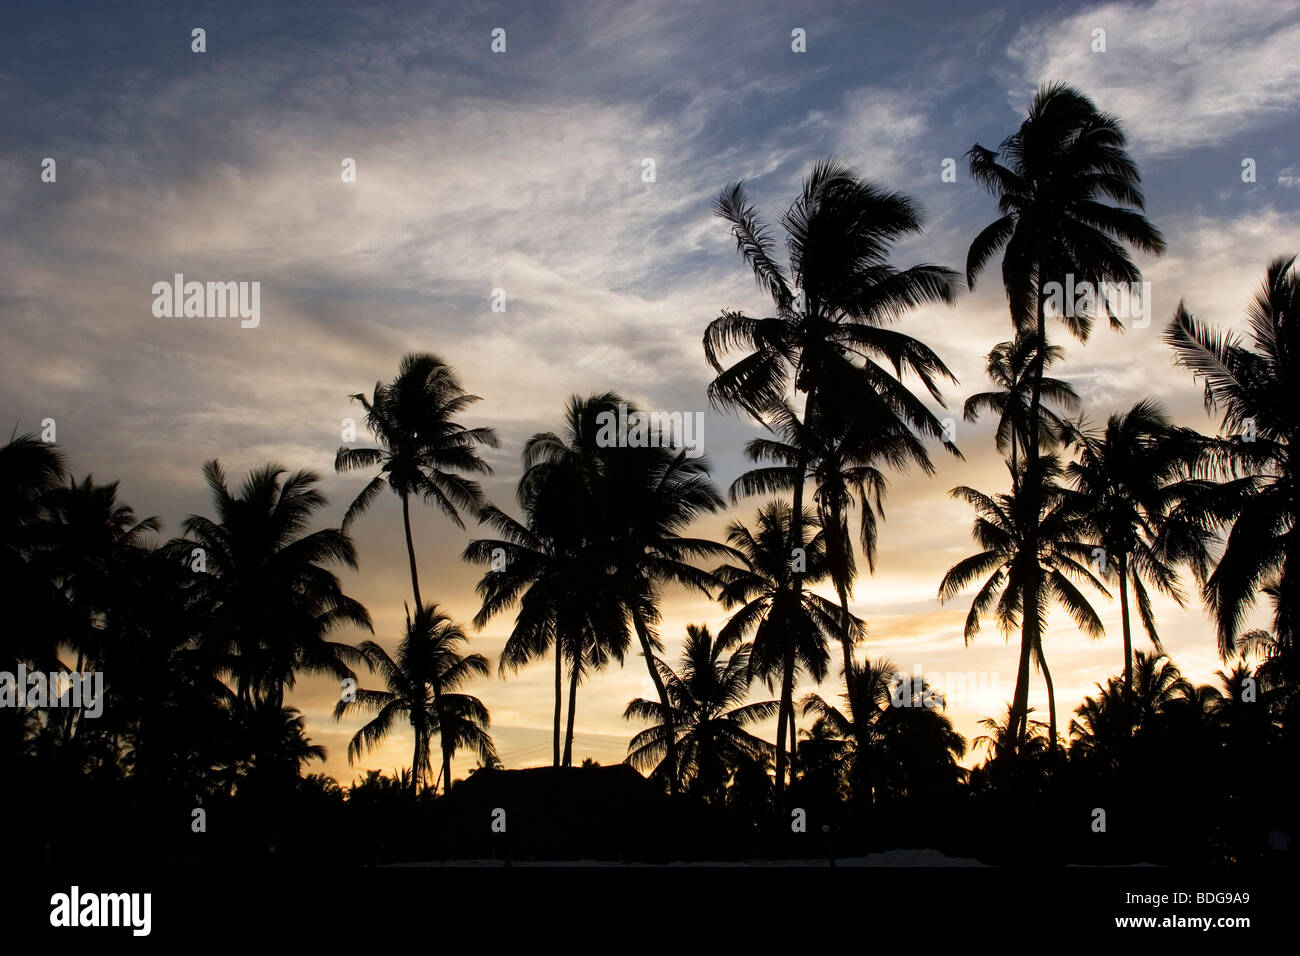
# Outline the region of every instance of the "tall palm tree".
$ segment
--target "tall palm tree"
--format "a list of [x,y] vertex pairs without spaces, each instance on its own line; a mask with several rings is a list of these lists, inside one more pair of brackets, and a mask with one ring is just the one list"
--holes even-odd
[[1273,588],[1277,597],[1274,629],[1280,646],[1288,653],[1294,646],[1298,613],[1294,585],[1288,583],[1288,572],[1300,565],[1300,540],[1296,532],[1297,472],[1292,440],[1299,428],[1290,366],[1300,355],[1300,282],[1293,257],[1280,257],[1270,262],[1264,284],[1246,309],[1250,341],[1231,331],[1217,330],[1196,319],[1181,303],[1166,331],[1166,341],[1176,350],[1176,361],[1204,381],[1206,412],[1222,411],[1222,436],[1211,449],[1226,478],[1200,505],[1229,531],[1223,553],[1203,586],[1203,596],[1214,614],[1221,656],[1227,661],[1236,651],[1235,640],[1259,591]]
[[[830,577],[824,538],[815,512],[806,511],[801,522],[795,522],[789,505],[774,499],[757,511],[754,531],[739,521],[728,525],[728,542],[740,555],[739,563],[722,565],[713,572],[723,585],[717,599],[733,613],[718,635],[730,647],[753,634],[750,667],[754,674],[770,682],[774,676],[780,681],[782,706],[778,714],[777,759],[780,768],[787,726],[794,724],[792,698],[795,670],[804,669],[819,682],[825,677],[829,662],[827,643],[841,632],[841,615],[835,603],[814,592],[795,589],[795,574],[812,586]],[[853,642],[860,640],[866,626],[856,617],[850,621]]]
[[[1027,436],[1039,436],[1045,366],[1050,356],[1046,327],[1048,295],[1046,285],[1073,276],[1075,283],[1137,282],[1141,275],[1125,246],[1156,255],[1164,250],[1163,236],[1144,218],[1139,170],[1127,152],[1125,135],[1117,117],[1100,111],[1085,94],[1063,83],[1042,86],[1032,101],[1025,121],[993,151],[976,144],[968,153],[971,177],[997,197],[1000,216],[976,237],[967,253],[967,283],[973,291],[977,276],[992,257],[1002,250],[1002,276],[1016,335],[1029,335],[1033,343]],[[1025,615],[1012,712],[1022,724],[1026,721],[1030,659],[1040,641],[1037,615]],[[1087,341],[1094,315],[1070,307],[1057,316],[1078,340]],[[1022,588],[1031,605],[1038,604],[1042,582],[1031,562]],[[1037,468],[1041,453],[1036,440],[1023,448],[1031,475]],[[1113,327],[1122,327],[1107,303],[1093,303],[1107,314]]]
[[[627,762],[661,780],[669,774],[678,773],[683,788],[719,805],[723,802],[726,776],[742,764],[765,761],[771,755],[772,745],[750,733],[745,727],[776,715],[780,704],[774,700],[746,703],[752,678],[749,664],[750,644],[743,644],[724,659],[727,643],[721,638],[714,640],[707,627],[688,625],[679,674],[657,657],[653,661],[668,692],[673,721],[659,702],[639,698],[630,702],[624,714],[625,719],[655,722],[652,726],[636,734],[629,744]],[[677,734],[678,763],[668,762],[668,735]]]
[[[402,358],[396,377],[389,384],[377,383],[369,400],[361,393],[350,396],[365,409],[365,426],[378,443],[376,447],[339,447],[334,465],[338,472],[379,467],[379,472],[358,494],[344,514],[343,531],[370,506],[386,485],[401,499],[405,540],[416,612],[423,608],[410,520],[409,498],[417,494],[435,506],[459,528],[464,528],[461,510],[476,516],[485,500],[479,483],[465,475],[493,473],[479,453],[479,447],[499,447],[499,439],[491,428],[466,428],[455,418],[480,398],[464,391],[453,368],[431,353],[409,353]],[[449,740],[442,740],[443,774],[450,774]]]
[[1163,653],[1155,623],[1147,582],[1184,605],[1175,563],[1184,556],[1198,566],[1204,563],[1206,542],[1197,524],[1187,527],[1178,520],[1180,504],[1203,493],[1207,484],[1188,477],[1203,452],[1204,443],[1195,431],[1173,427],[1162,407],[1153,400],[1141,400],[1125,413],[1110,416],[1103,431],[1097,432],[1076,427],[1071,434],[1079,457],[1068,465],[1065,474],[1082,498],[1080,508],[1087,517],[1088,528],[1102,550],[1107,576],[1113,573],[1118,579],[1124,654],[1124,687],[1132,687],[1132,644],[1129,605],[1131,587],[1142,624],[1157,653]]
[[[788,269],[780,264],[768,226],[758,215],[739,182],[726,188],[714,203],[715,212],[730,224],[739,252],[753,270],[758,284],[772,298],[775,315],[757,319],[735,310],[724,311],[705,331],[703,351],[717,374],[708,391],[714,407],[741,409],[759,421],[786,400],[812,414],[820,407],[854,408],[866,419],[878,422],[901,421],[922,435],[943,437],[940,420],[902,383],[905,372],[913,372],[935,400],[942,402],[937,382],[954,377],[936,354],[915,338],[886,327],[909,310],[926,303],[955,301],[954,272],[927,263],[898,271],[887,262],[893,241],[921,231],[921,210],[911,199],[860,179],[850,166],[832,158],[817,162],[805,180],[800,195],[782,217],[790,254]],[[784,699],[778,727],[777,779],[778,795],[785,779],[784,726],[793,715],[793,702]],[[793,539],[801,538],[805,463],[799,463],[793,494]],[[792,685],[793,647],[786,647],[783,684]],[[729,367],[723,364],[725,353],[739,350],[747,354]],[[797,571],[792,580],[796,605],[804,582]]]
[[736,552],[721,543],[682,534],[696,518],[716,512],[724,504],[711,481],[708,458],[688,458],[686,451],[659,447],[611,449],[600,486],[610,527],[610,537],[594,550],[596,568],[604,570],[637,636],[666,723],[665,756],[671,792],[676,793],[681,775],[674,771],[677,761],[677,735],[673,726],[676,716],[672,699],[654,655],[663,650],[655,629],[660,617],[659,598],[664,586],[679,585],[709,596],[717,582],[713,575],[692,563],[698,560],[736,558]]
[[[491,504],[482,508],[478,519],[498,532],[500,538],[472,540],[463,553],[463,559],[489,567],[477,587],[483,603],[473,622],[480,629],[499,613],[517,605],[520,610],[498,665],[501,676],[555,650],[554,766],[569,765],[577,688],[584,674],[612,659],[621,660],[631,640],[627,615],[605,565],[594,559],[595,550],[609,542],[608,504],[612,496],[601,491],[604,451],[597,443],[599,412],[616,408],[621,399],[611,392],[586,398],[572,397],[565,408],[565,426],[561,433],[545,432],[531,436],[522,453],[524,468],[515,495],[525,517],[522,523]],[[569,725],[561,755],[562,666],[569,661]]]
[[[479,653],[463,655],[458,649],[468,641],[463,629],[433,604],[417,610],[414,618],[407,609],[405,632],[394,659],[377,642],[367,641],[358,646],[372,670],[379,672],[386,690],[357,689],[352,699],[339,700],[333,713],[336,721],[356,710],[375,714],[350,740],[348,748],[349,763],[383,742],[401,717],[411,725],[414,740],[410,786],[414,793],[431,777],[431,742],[436,738],[449,741],[452,755],[457,749],[471,749],[485,766],[498,760],[489,731],[489,712],[477,698],[457,691],[472,678],[489,674],[487,659]],[[443,766],[443,790],[450,788],[451,780]],[[436,699],[433,693],[435,684],[441,692]]]
[[201,549],[205,570],[193,576],[196,599],[207,622],[202,642],[225,660],[223,669],[234,678],[239,699],[246,707],[265,701],[277,708],[282,703],[284,688],[293,686],[297,671],[328,674],[339,679],[355,676],[347,664],[361,661],[355,647],[328,639],[334,630],[349,625],[372,629],[369,613],[358,601],[344,594],[330,564],[358,567],[351,537],[338,528],[306,532],[308,523],[328,502],[316,487],[320,476],[310,471],[287,472],[281,465],[268,464],[248,474],[237,493],[232,493],[219,461],[211,460],[203,466],[217,518],[191,515],[181,524],[186,536],[168,545],[173,556],[190,564],[195,545]]
[[[967,643],[979,632],[982,617],[992,611],[1002,633],[1009,634],[1031,617],[1035,643],[1030,647],[1047,683],[1049,695],[1050,746],[1055,747],[1056,729],[1054,692],[1041,641],[1048,607],[1047,598],[1061,604],[1083,633],[1098,639],[1104,631],[1100,618],[1073,581],[1083,580],[1108,593],[1088,568],[1093,546],[1087,539],[1087,520],[1077,509],[1077,501],[1059,483],[1061,468],[1056,456],[1044,456],[1033,471],[1024,463],[1018,480],[1012,480],[1018,491],[991,496],[965,486],[953,489],[952,496],[967,502],[977,511],[972,534],[982,550],[956,563],[946,573],[939,586],[940,601],[950,600],[972,583],[980,581],[965,622],[964,637]],[[1045,586],[1031,597],[1027,582],[1037,577]],[[1012,702],[1010,715],[1021,721],[1022,713]],[[1027,739],[1023,725],[1010,739]]]
[[[828,572],[840,604],[841,617],[840,638],[846,687],[854,682],[854,633],[848,600],[857,572],[854,543],[848,527],[850,511],[859,507],[859,542],[870,570],[874,573],[878,541],[878,518],[883,518],[883,500],[888,481],[884,467],[904,472],[914,463],[927,475],[935,471],[925,448],[911,430],[896,423],[875,423],[854,415],[829,414],[825,409],[805,424],[788,404],[783,403],[767,416],[767,425],[781,437],[776,439],[750,439],[744,450],[750,461],[773,463],[745,472],[732,485],[730,495],[733,502],[743,495],[789,492],[799,482],[799,463],[806,465],[805,479],[815,488],[812,499],[824,538]],[[847,701],[852,719],[852,697]]]

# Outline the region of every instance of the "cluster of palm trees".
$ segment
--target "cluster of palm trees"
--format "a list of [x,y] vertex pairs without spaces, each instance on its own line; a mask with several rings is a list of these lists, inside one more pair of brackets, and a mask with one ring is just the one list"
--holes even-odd
[[[624,716],[650,725],[633,736],[627,760],[668,790],[718,805],[786,807],[794,787],[868,807],[997,778],[989,768],[1058,757],[1057,700],[1046,654],[1048,611],[1059,605],[1084,635],[1104,634],[1089,593],[1119,596],[1124,667],[1070,722],[1070,759],[1129,761],[1138,741],[1176,725],[1213,727],[1221,744],[1247,725],[1279,730],[1295,706],[1295,465],[1290,444],[1297,425],[1288,383],[1300,298],[1294,259],[1276,260],[1249,311],[1250,339],[1213,329],[1180,307],[1165,333],[1177,361],[1204,383],[1206,409],[1223,413],[1217,437],[1178,427],[1149,399],[1091,426],[1070,383],[1048,373],[1066,354],[1047,334],[1056,321],[1082,346],[1098,317],[1123,328],[1103,297],[1090,312],[1053,307],[1051,283],[1139,281],[1130,250],[1158,255],[1165,241],[1144,216],[1139,174],[1118,121],[1069,86],[1050,85],[1036,94],[1024,123],[995,149],[971,148],[970,175],[996,197],[999,215],[971,244],[964,280],[969,288],[999,253],[1012,333],[987,356],[991,389],[965,401],[966,420],[993,414],[1010,487],[992,494],[961,486],[951,493],[974,508],[977,550],[943,575],[938,596],[953,601],[974,587],[963,632],[970,641],[988,617],[1020,639],[1015,689],[1004,719],[986,719],[988,764],[970,776],[959,763],[968,747],[921,681],[900,701],[895,666],[860,652],[868,624],[850,609],[861,561],[873,572],[890,476],[934,473],[933,451],[962,455],[911,379],[939,406],[955,377],[935,351],[897,326],[916,307],[956,304],[963,277],[937,264],[891,265],[893,244],[921,233],[924,215],[911,199],[861,179],[845,162],[820,160],[780,218],[785,250],[737,182],[714,203],[771,307],[764,317],[726,309],[703,333],[712,406],[748,417],[765,432],[744,447],[752,466],[722,494],[712,482],[710,461],[661,443],[616,448],[601,440],[603,415],[637,406],[614,391],[571,397],[558,428],[525,441],[513,512],[488,502],[476,478],[491,473],[481,450],[500,446],[494,430],[459,423],[474,402],[447,363],[425,352],[406,356],[392,381],[356,396],[374,445],[339,448],[335,469],[372,473],[336,529],[307,530],[324,503],[316,475],[265,465],[233,492],[216,460],[204,466],[216,517],[190,516],[180,538],[151,549],[144,540],[159,527],[116,501],[116,486],[72,481],[58,449],[27,435],[0,449],[0,569],[21,599],[2,660],[90,669],[109,672],[114,716],[100,725],[54,713],[4,712],[7,753],[75,750],[84,766],[229,792],[300,768],[320,755],[284,698],[299,674],[327,674],[347,685],[333,716],[370,715],[348,746],[354,760],[406,725],[413,735],[410,791],[448,789],[456,752],[498,765],[487,710],[465,687],[492,670],[485,656],[465,653],[466,631],[421,594],[411,501],[431,503],[460,530],[472,518],[492,536],[472,538],[462,558],[483,568],[474,627],[514,614],[496,670],[503,678],[550,654],[554,671],[553,765],[571,766],[580,686],[637,651],[656,696],[630,702]],[[400,499],[413,605],[394,653],[372,639],[355,646],[332,639],[343,626],[371,629],[368,612],[343,592],[331,568],[357,566],[348,529],[388,487]],[[1188,686],[1162,652],[1152,592],[1186,603],[1185,569],[1214,617],[1222,659],[1238,661],[1219,692]],[[692,624],[675,670],[660,634],[664,596],[675,587],[711,597],[728,613],[716,634]],[[695,521],[753,496],[761,499],[751,520],[732,520],[723,543],[691,535]],[[794,695],[801,674],[820,683],[839,671],[839,700]],[[1273,628],[1241,633],[1258,594],[1273,600]],[[1046,681],[1048,721],[1029,718],[1032,668]],[[1133,650],[1133,610],[1156,653]],[[355,686],[362,664],[382,679],[382,690]],[[1245,689],[1259,684],[1259,709],[1241,717]],[[755,732],[774,719],[774,743]],[[769,694],[750,702],[756,681]]]

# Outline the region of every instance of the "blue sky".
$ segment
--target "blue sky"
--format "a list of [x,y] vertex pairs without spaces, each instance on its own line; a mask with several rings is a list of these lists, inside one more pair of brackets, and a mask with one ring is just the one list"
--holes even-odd
[[[222,4],[29,5],[9,12],[0,48],[0,205],[7,226],[0,238],[0,410],[21,432],[52,416],[77,473],[122,479],[122,497],[175,533],[184,515],[208,508],[199,467],[215,455],[232,475],[271,459],[322,472],[335,523],[363,479],[331,473],[348,395],[391,377],[403,352],[430,349],[452,362],[481,401],[466,421],[495,426],[504,438],[489,496],[510,503],[521,441],[556,422],[567,395],[615,387],[649,408],[703,412],[709,373],[699,344],[704,327],[724,306],[760,310],[763,301],[709,204],[722,185],[740,178],[774,221],[816,157],[835,152],[872,179],[917,198],[928,213],[925,235],[897,247],[896,265],[928,261],[962,268],[970,239],[996,214],[992,200],[968,180],[960,157],[975,142],[992,147],[1016,127],[1035,87],[1053,79],[1077,84],[1124,121],[1166,255],[1138,261],[1153,288],[1153,325],[1069,344],[1060,374],[1075,383],[1093,420],[1153,395],[1182,422],[1209,429],[1196,385],[1172,364],[1158,332],[1181,299],[1200,317],[1235,325],[1271,257],[1300,250],[1300,4],[1277,2],[1215,4],[1171,1],[1078,6],[836,3]],[[964,649],[961,600],[941,608],[933,599],[942,570],[969,551],[970,511],[945,495],[957,483],[997,491],[1003,480],[987,426],[958,425],[966,462],[943,462],[933,480],[901,475],[890,490],[879,573],[857,585],[854,607],[871,623],[870,653],[939,672],[997,671],[1009,686],[1016,652],[990,628]],[[1006,308],[992,275],[955,307],[919,310],[904,327],[937,349],[961,381],[946,393],[951,409],[983,386],[983,354],[1007,334]],[[373,610],[379,640],[395,643],[408,590],[396,500],[382,500],[356,531],[363,565],[346,586]],[[551,701],[544,663],[513,680],[480,683],[508,763],[544,762]],[[228,320],[154,318],[150,286],[180,271],[193,280],[260,280],[263,321],[253,330]],[[650,690],[639,658],[583,687],[579,702],[580,751],[612,762],[634,729],[620,719],[626,700]],[[455,560],[469,536],[429,512],[416,525],[425,590],[463,621],[473,616],[476,571]],[[1118,663],[1117,607],[1100,602],[1111,635],[1091,644],[1054,615],[1049,647],[1063,715]],[[1200,607],[1157,606],[1177,663],[1202,682],[1218,667]],[[310,736],[330,749],[328,771],[350,780],[343,749],[352,728],[325,719],[335,688],[306,681],[294,701],[308,713]],[[738,474],[750,424],[708,412],[704,443],[724,487]],[[719,626],[725,612],[693,597],[669,594],[664,631],[673,652],[688,620]],[[954,700],[950,711],[968,736],[997,702]],[[390,769],[410,761],[400,736],[362,765]],[[473,642],[494,657],[510,624],[500,617]],[[706,534],[753,510],[746,505],[698,529]],[[955,184],[939,178],[946,157],[959,160]],[[489,51],[493,28],[506,30],[506,53]],[[343,158],[356,159],[357,182],[340,181]],[[40,180],[44,157],[57,160],[57,182]],[[506,289],[507,312],[490,311],[494,288]],[[193,28],[206,30],[206,53],[191,52]],[[794,28],[806,30],[807,53],[791,52]],[[1256,183],[1241,181],[1245,157],[1256,161]],[[1094,29],[1106,30],[1106,52],[1092,51]],[[655,160],[655,182],[641,181],[645,158]]]

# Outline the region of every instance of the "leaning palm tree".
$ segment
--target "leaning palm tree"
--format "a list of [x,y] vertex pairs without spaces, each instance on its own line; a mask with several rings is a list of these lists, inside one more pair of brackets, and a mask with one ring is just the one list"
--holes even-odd
[[1152,400],[1142,400],[1125,413],[1112,415],[1100,433],[1076,427],[1071,434],[1079,457],[1066,468],[1067,477],[1081,497],[1080,508],[1087,517],[1090,532],[1101,549],[1106,573],[1118,579],[1124,656],[1124,686],[1132,687],[1132,646],[1129,599],[1131,588],[1142,624],[1157,653],[1163,653],[1156,626],[1147,583],[1184,605],[1185,601],[1179,585],[1175,563],[1184,556],[1199,567],[1207,544],[1197,524],[1187,527],[1178,519],[1181,504],[1202,494],[1208,485],[1190,477],[1205,444],[1194,430],[1173,427],[1162,407]]
[[[800,522],[795,522],[788,504],[774,499],[756,513],[754,531],[739,521],[728,525],[728,543],[741,555],[739,563],[722,565],[713,572],[723,585],[717,598],[727,610],[735,609],[718,636],[731,646],[753,634],[750,667],[754,674],[770,682],[774,675],[781,685],[777,730],[778,766],[782,766],[781,753],[789,726],[792,747],[795,741],[794,726],[793,687],[796,670],[803,669],[819,682],[825,677],[829,662],[827,643],[841,632],[841,614],[835,603],[814,592],[798,590],[793,584],[796,574],[811,585],[830,577],[823,536],[815,512],[807,511]],[[860,639],[866,627],[856,616],[850,622],[854,642]]]
[[1294,585],[1288,582],[1288,573],[1295,566],[1297,505],[1295,459],[1291,443],[1299,424],[1289,364],[1300,356],[1300,278],[1295,269],[1295,257],[1271,261],[1264,284],[1246,310],[1250,343],[1234,332],[1217,330],[1196,319],[1181,303],[1166,332],[1166,340],[1175,350],[1178,362],[1204,381],[1206,411],[1222,411],[1222,436],[1211,450],[1226,480],[1200,503],[1206,512],[1229,529],[1223,553],[1203,586],[1203,596],[1215,618],[1220,653],[1226,661],[1236,652],[1235,640],[1260,590],[1272,587],[1277,596],[1274,629],[1279,645],[1287,651],[1294,647],[1298,614]]
[[[1050,746],[1056,746],[1055,692],[1046,663],[1042,643],[1048,605],[1042,595],[1061,604],[1083,633],[1098,639],[1104,631],[1100,618],[1074,582],[1081,579],[1108,593],[1088,567],[1094,547],[1087,538],[1087,520],[1077,509],[1077,499],[1058,483],[1062,471],[1056,456],[1042,457],[1034,473],[1024,464],[1018,479],[1012,482],[1019,491],[991,496],[962,485],[950,494],[970,504],[977,511],[972,533],[982,550],[950,567],[939,585],[939,600],[948,601],[972,583],[980,582],[964,624],[964,638],[967,643],[979,632],[982,618],[992,610],[1001,631],[1009,636],[1018,626],[1030,636],[1033,655],[1046,680],[1049,696]],[[1025,713],[1012,703],[1011,714],[1023,723],[1011,739],[1026,739]],[[1044,588],[1031,598],[1026,582],[1036,577],[1044,582]]]
[[357,569],[356,552],[350,537],[339,528],[305,532],[310,519],[328,503],[316,487],[320,476],[307,470],[288,474],[281,465],[269,464],[251,472],[234,494],[218,461],[212,460],[204,465],[204,475],[213,497],[216,519],[192,514],[181,524],[186,536],[169,544],[168,551],[194,568],[193,586],[197,608],[206,621],[200,643],[223,661],[222,669],[234,678],[239,700],[246,706],[265,701],[278,708],[285,688],[293,686],[297,671],[328,674],[339,679],[355,676],[348,665],[361,660],[353,646],[328,639],[334,630],[349,625],[371,629],[370,615],[358,601],[344,594],[330,564]]
[[[385,683],[386,690],[356,689],[350,699],[341,699],[334,708],[336,721],[356,710],[376,715],[354,734],[348,746],[349,763],[385,740],[401,717],[411,725],[414,741],[410,787],[416,793],[431,777],[431,744],[435,737],[449,741],[452,755],[457,749],[471,749],[485,766],[498,760],[489,731],[490,716],[478,698],[457,691],[472,677],[488,675],[488,662],[482,654],[461,655],[459,648],[468,640],[461,627],[432,604],[417,611],[413,619],[408,608],[405,633],[394,658],[379,644],[369,640],[358,646],[372,670],[377,671]],[[449,769],[444,765],[442,772],[444,790],[450,787]],[[436,699],[433,690],[435,685],[441,689]]]
[[[790,253],[788,268],[780,264],[768,226],[759,217],[739,182],[726,188],[714,203],[715,212],[729,223],[739,251],[774,305],[774,315],[757,319],[735,310],[726,310],[706,328],[704,354],[717,374],[708,391],[714,407],[740,409],[759,421],[785,400],[813,415],[818,408],[852,408],[865,419],[879,423],[902,422],[920,435],[941,438],[944,434],[940,421],[903,383],[904,373],[914,373],[934,399],[942,403],[938,382],[953,375],[935,353],[916,339],[886,326],[921,304],[955,301],[954,272],[927,263],[898,271],[887,262],[893,241],[921,231],[921,209],[910,199],[860,179],[851,167],[833,158],[817,162],[805,180],[800,195],[782,217]],[[799,539],[804,506],[804,463],[799,463],[793,493],[793,538]],[[778,740],[777,785],[779,796],[785,780],[785,749]],[[797,571],[792,580],[796,605],[804,582]],[[723,357],[734,350],[746,354],[728,367]]]
[[[637,699],[630,702],[624,714],[625,719],[651,721],[653,725],[634,736],[628,747],[627,763],[662,781],[670,773],[678,773],[682,788],[720,806],[724,798],[726,776],[742,764],[762,762],[771,756],[772,745],[750,733],[745,727],[776,715],[780,704],[774,700],[745,703],[753,676],[749,668],[750,644],[743,644],[724,658],[727,643],[721,638],[714,640],[707,627],[688,625],[680,672],[674,672],[664,661],[654,657],[654,664],[668,690],[673,720],[658,701]],[[676,734],[679,759],[674,765],[667,760],[669,734]]]
[[[1032,340],[1027,436],[1038,437],[1041,429],[1044,369],[1051,355],[1047,338],[1048,284],[1073,278],[1075,285],[1138,281],[1141,275],[1125,246],[1156,255],[1164,250],[1163,236],[1144,218],[1139,170],[1127,152],[1125,134],[1117,117],[1101,112],[1083,92],[1059,83],[1043,86],[1034,97],[1025,121],[993,151],[976,144],[968,153],[972,178],[997,197],[1000,216],[974,239],[967,256],[967,283],[973,291],[976,278],[992,257],[1002,250],[1002,277],[1016,334]],[[1022,725],[1026,719],[1030,660],[1035,648],[1032,614],[1025,617],[1012,710]],[[1094,309],[1063,307],[1057,317],[1081,343],[1088,339],[1095,311],[1104,311],[1116,329],[1122,326],[1105,301],[1093,303]],[[1030,564],[1022,588],[1031,605],[1038,605],[1042,582]],[[1036,470],[1041,453],[1036,440],[1023,449],[1031,474]]]
[[[402,358],[396,377],[389,384],[377,383],[369,400],[361,392],[350,397],[365,409],[364,424],[379,444],[373,448],[339,448],[334,467],[340,472],[379,467],[379,472],[358,494],[345,513],[342,527],[345,531],[387,486],[401,499],[405,539],[414,600],[417,614],[422,605],[410,519],[409,499],[416,494],[437,506],[457,527],[464,529],[461,510],[475,515],[485,502],[480,485],[466,474],[492,474],[492,469],[479,455],[479,447],[499,447],[497,434],[490,428],[466,428],[454,419],[480,397],[464,392],[454,370],[435,354],[411,353]],[[450,772],[449,740],[442,740],[443,768]]]

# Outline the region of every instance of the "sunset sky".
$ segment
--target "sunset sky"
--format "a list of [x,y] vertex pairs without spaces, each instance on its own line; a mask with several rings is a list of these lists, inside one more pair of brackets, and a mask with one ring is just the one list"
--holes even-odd
[[[1019,124],[1034,88],[1046,81],[1069,81],[1123,120],[1166,255],[1136,258],[1153,290],[1153,322],[1118,335],[1100,326],[1086,348],[1053,331],[1067,358],[1055,374],[1075,384],[1094,422],[1147,396],[1165,403],[1178,422],[1211,431],[1198,384],[1173,364],[1160,332],[1182,298],[1197,317],[1236,327],[1271,258],[1300,250],[1300,5],[1288,2],[1061,5],[1010,3],[976,14],[960,3],[728,3],[708,3],[409,4],[81,5],[76,18],[41,4],[9,10],[0,49],[0,105],[8,132],[1,142],[0,403],[7,429],[36,432],[51,417],[76,475],[121,480],[120,497],[176,535],[186,514],[211,512],[200,466],[216,456],[232,478],[268,461],[321,472],[334,526],[367,476],[333,474],[342,418],[359,415],[346,397],[392,377],[404,352],[432,351],[456,367],[466,388],[484,398],[462,420],[499,430],[487,496],[512,512],[522,441],[556,426],[568,395],[616,389],[646,408],[706,413],[703,446],[724,491],[745,466],[740,451],[757,426],[707,409],[702,331],[723,307],[764,314],[764,299],[709,204],[722,186],[739,178],[774,223],[816,157],[839,154],[870,179],[915,197],[926,209],[926,233],[897,247],[893,263],[963,266],[970,241],[996,214],[995,202],[969,179],[962,156],[975,142],[993,148]],[[987,699],[954,694],[948,712],[967,737],[1011,695],[1017,652],[989,623],[968,648],[960,632],[969,601],[936,602],[942,572],[972,550],[970,509],[946,494],[959,483],[999,492],[1007,482],[987,423],[962,423],[960,402],[985,387],[984,354],[1011,331],[996,267],[953,308],[920,309],[899,326],[935,348],[961,381],[945,393],[965,462],[935,453],[938,475],[893,478],[876,576],[858,581],[852,608],[869,622],[868,651],[911,671],[998,674],[1003,690]],[[492,660],[494,676],[472,686],[490,708],[498,750],[509,768],[550,763],[551,669],[544,661],[503,682],[494,665],[514,616],[501,615],[470,643]],[[410,592],[397,498],[386,494],[354,528],[361,571],[342,575],[346,590],[371,609],[378,641],[395,647]],[[1097,597],[1108,636],[1092,643],[1055,610],[1046,644],[1064,729],[1077,702],[1121,664],[1118,604]],[[636,655],[581,688],[576,755],[617,763],[637,726],[621,719],[630,698],[654,694]],[[457,558],[471,536],[424,507],[414,521],[423,594],[469,625],[480,571]],[[194,280],[261,282],[261,323],[253,330],[233,319],[155,318],[151,286],[178,273]],[[332,722],[336,683],[302,680],[290,701],[307,713],[309,736],[330,751],[323,770],[348,783],[364,769],[409,766],[409,732],[349,768],[344,749],[360,721]],[[1188,677],[1209,682],[1220,664],[1199,598],[1182,609],[1164,597],[1155,602],[1165,644]],[[687,622],[720,627],[727,613],[705,598],[669,591],[662,630],[674,663]],[[711,537],[760,503],[752,499],[693,530]],[[1045,719],[1046,693],[1036,675],[1030,701]],[[957,182],[940,181],[944,158],[957,159]],[[490,52],[492,29],[506,30],[506,52]],[[206,30],[206,53],[191,52],[192,29]],[[43,158],[57,161],[57,181],[41,182]],[[806,30],[807,53],[791,51],[793,29]],[[356,160],[356,183],[341,181],[343,158]],[[490,310],[493,289],[506,290],[506,312]],[[1105,29],[1106,52],[1092,52],[1094,29]],[[642,182],[643,159],[655,160],[655,182]],[[1243,182],[1243,159],[1254,159],[1256,182]]]

